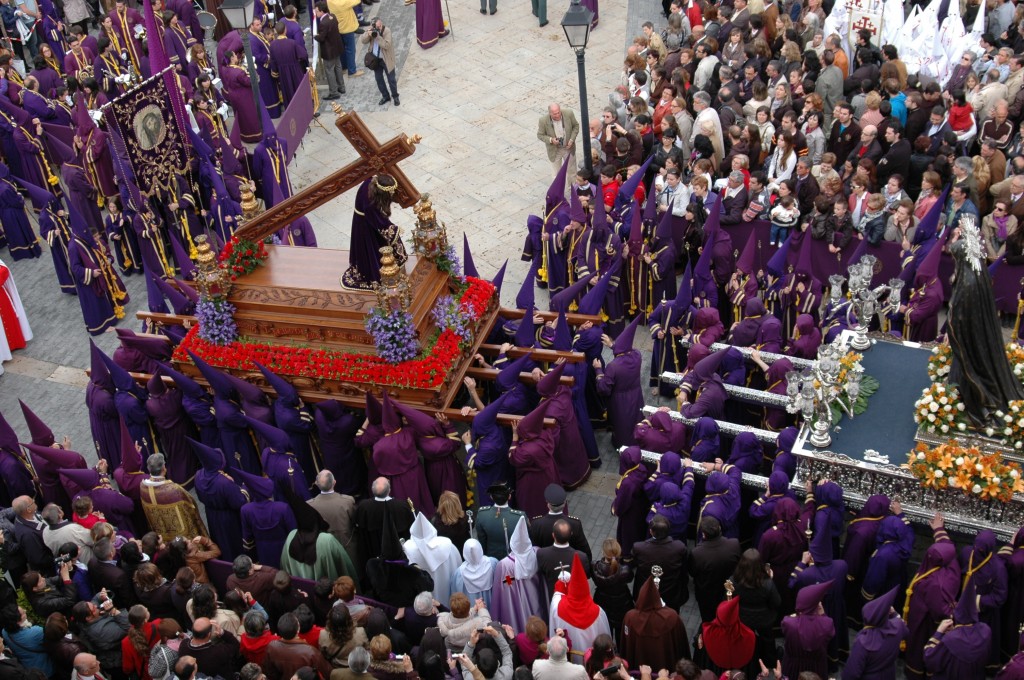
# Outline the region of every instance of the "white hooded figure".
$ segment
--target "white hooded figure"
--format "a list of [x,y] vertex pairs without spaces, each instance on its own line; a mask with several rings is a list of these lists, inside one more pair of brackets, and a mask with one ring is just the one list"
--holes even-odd
[[491,605],[491,595],[493,583],[493,575],[497,560],[484,555],[482,545],[478,540],[470,538],[464,544],[462,553],[464,560],[453,575],[450,592],[464,592],[473,603],[478,598],[483,600],[488,610]]
[[548,602],[545,595],[545,585],[538,571],[536,549],[530,541],[527,521],[525,517],[520,517],[509,541],[510,554],[499,562],[494,570],[490,605],[489,610],[494,620],[512,627],[517,634],[525,632],[527,619],[532,615],[537,615],[543,619],[547,618]]
[[416,516],[410,532],[411,538],[403,544],[403,549],[409,562],[417,565],[429,573],[434,581],[433,595],[436,600],[446,605],[450,601],[452,580],[462,561],[457,549],[449,538],[439,536],[435,528],[420,511]]

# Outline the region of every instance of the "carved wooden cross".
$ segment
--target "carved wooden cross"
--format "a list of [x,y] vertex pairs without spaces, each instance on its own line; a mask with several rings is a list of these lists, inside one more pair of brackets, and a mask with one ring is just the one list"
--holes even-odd
[[412,207],[419,198],[419,192],[398,166],[398,162],[413,155],[420,136],[409,137],[399,136],[381,144],[356,112],[345,112],[336,104],[334,110],[337,115],[335,125],[348,140],[361,157],[325,178],[258,215],[235,232],[239,237],[254,240],[260,240],[271,235],[301,216],[305,215],[376,174],[386,172],[395,178],[398,184],[394,199],[404,208]]

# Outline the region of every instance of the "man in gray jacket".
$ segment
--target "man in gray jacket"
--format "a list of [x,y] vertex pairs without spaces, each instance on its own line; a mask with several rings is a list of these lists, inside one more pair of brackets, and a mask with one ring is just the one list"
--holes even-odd
[[117,609],[104,590],[88,602],[80,600],[72,610],[73,618],[80,624],[80,637],[96,656],[105,674],[118,675],[122,674],[122,661],[121,642],[126,636],[130,626],[127,613]]

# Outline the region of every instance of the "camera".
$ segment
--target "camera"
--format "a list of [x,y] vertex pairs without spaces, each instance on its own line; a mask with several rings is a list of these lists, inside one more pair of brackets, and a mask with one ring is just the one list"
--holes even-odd
[[372,29],[370,33],[373,38],[375,38],[379,37],[380,33],[379,32],[375,27],[374,29]]
[[564,146],[564,137],[557,137],[558,146]]
[[59,569],[61,565],[73,563],[74,559],[71,555],[66,555],[62,554],[55,557],[54,562],[55,566]]
[[612,677],[617,676],[619,672],[620,664],[615,664],[602,669],[598,672],[604,677]]

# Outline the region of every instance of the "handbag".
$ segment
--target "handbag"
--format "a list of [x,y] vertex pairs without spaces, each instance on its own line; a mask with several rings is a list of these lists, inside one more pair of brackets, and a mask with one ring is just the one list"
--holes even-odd
[[384,62],[382,58],[373,54],[373,52],[368,50],[364,57],[364,66],[369,69],[376,70],[384,66]]

